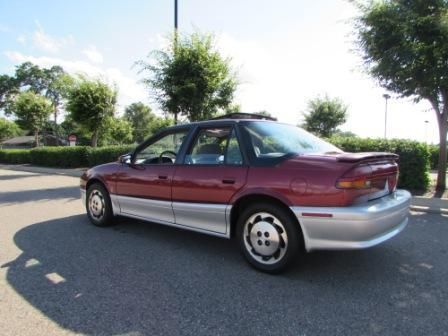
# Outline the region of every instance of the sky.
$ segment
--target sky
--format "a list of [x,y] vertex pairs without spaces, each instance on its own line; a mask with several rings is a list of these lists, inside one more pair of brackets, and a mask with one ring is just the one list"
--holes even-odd
[[[427,102],[414,103],[412,99],[399,97],[381,88],[364,70],[360,54],[356,50],[353,19],[357,15],[356,10],[347,0],[244,0],[179,0],[179,31],[185,35],[195,31],[215,34],[217,47],[223,56],[230,57],[233,68],[237,71],[240,84],[235,96],[235,103],[239,104],[243,112],[266,110],[283,122],[300,125],[309,100],[319,96],[339,97],[348,107],[348,120],[341,128],[363,137],[383,137],[385,128],[385,101],[382,94],[389,93],[392,97],[388,102],[387,137],[412,139],[438,144],[437,124],[434,113]],[[116,84],[119,91],[118,104],[120,114],[128,104],[139,101],[150,105],[156,112],[160,112],[156,104],[150,100],[150,91],[141,82],[143,76],[134,65],[137,60],[145,60],[150,51],[163,47],[165,37],[172,33],[174,21],[174,0],[130,0],[124,1],[90,0],[39,0],[0,0],[0,73],[13,74],[16,65],[29,61],[45,68],[60,64],[69,73],[81,73]]]

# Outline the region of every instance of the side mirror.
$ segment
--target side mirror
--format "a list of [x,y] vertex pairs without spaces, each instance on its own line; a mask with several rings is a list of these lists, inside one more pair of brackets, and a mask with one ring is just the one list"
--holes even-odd
[[126,164],[130,164],[131,162],[131,154],[127,153],[129,154],[126,154],[119,156],[118,161],[119,163]]

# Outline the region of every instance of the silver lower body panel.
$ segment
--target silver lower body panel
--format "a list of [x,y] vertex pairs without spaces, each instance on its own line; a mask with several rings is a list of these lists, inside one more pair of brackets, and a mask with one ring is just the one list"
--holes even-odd
[[367,248],[381,243],[391,238],[396,235],[404,229],[408,222],[408,216],[411,197],[410,193],[404,190],[398,190],[393,193],[379,199],[360,204],[347,207],[291,207],[299,222],[304,236],[305,247],[307,251],[318,250],[333,250],[356,249]]

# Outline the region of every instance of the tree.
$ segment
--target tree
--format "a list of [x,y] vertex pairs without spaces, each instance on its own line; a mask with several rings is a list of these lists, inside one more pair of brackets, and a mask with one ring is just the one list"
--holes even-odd
[[130,122],[123,118],[108,117],[100,131],[99,138],[102,144],[107,145],[118,145],[129,144],[133,142],[133,128]]
[[22,133],[22,131],[16,123],[12,121],[8,120],[4,118],[0,118],[0,141],[4,141],[5,140],[13,137],[18,136]]
[[226,109],[232,102],[237,85],[236,78],[230,67],[230,60],[222,57],[216,49],[211,35],[202,35],[195,33],[190,36],[175,36],[169,42],[169,48],[152,52],[150,62],[141,61],[136,63],[141,67],[140,72],[148,71],[150,76],[144,81],[154,93],[155,100],[160,106],[163,111],[174,115],[175,123],[177,123],[178,115],[184,115],[191,121],[203,120],[211,117],[221,109]]
[[448,110],[448,43],[448,2],[444,0],[416,0],[402,1],[382,0],[358,5],[361,14],[356,21],[355,27],[357,31],[359,46],[367,69],[373,77],[379,81],[380,85],[402,97],[413,97],[416,101],[425,100],[431,104],[436,115],[439,129],[440,146],[437,190],[444,190],[446,186]]
[[[58,139],[59,135],[57,124],[58,126],[58,117],[63,100],[67,95],[70,89],[74,82],[73,78],[64,71],[62,67],[58,66],[54,66],[49,69],[44,69],[43,73],[47,81],[45,91],[45,96],[51,100],[53,107],[53,119],[55,127],[55,135]],[[59,144],[58,140],[56,143]]]
[[143,141],[147,137],[151,124],[152,120],[156,117],[151,111],[150,107],[140,102],[138,102],[130,105],[125,109],[124,116],[125,119],[130,122],[133,128],[133,141],[139,143]]
[[99,132],[104,123],[107,122],[107,118],[114,116],[117,93],[116,89],[112,89],[106,84],[98,80],[89,80],[85,78],[80,78],[69,91],[66,107],[70,114],[72,119],[91,133],[91,146],[96,147],[97,145]]
[[27,91],[19,94],[13,103],[9,107],[9,112],[14,114],[17,119],[17,123],[20,127],[34,131],[36,147],[39,146],[39,132],[45,125],[48,118],[52,111],[52,106],[50,100],[31,91]]
[[0,108],[1,110],[5,110],[7,109],[7,105],[12,101],[12,97],[13,95],[18,93],[19,92],[19,88],[17,82],[15,78],[7,75],[0,75]]
[[337,127],[345,123],[347,116],[347,107],[339,98],[330,98],[327,95],[323,98],[318,97],[308,102],[307,113],[304,113],[305,120],[302,126],[304,129],[322,137],[329,137],[337,131]]
[[141,142],[149,136],[154,134],[163,128],[173,125],[173,121],[172,119],[160,117],[155,114],[151,112],[151,108],[148,106],[140,102],[129,105],[125,110],[124,118],[130,122],[133,128],[133,141],[139,143]]

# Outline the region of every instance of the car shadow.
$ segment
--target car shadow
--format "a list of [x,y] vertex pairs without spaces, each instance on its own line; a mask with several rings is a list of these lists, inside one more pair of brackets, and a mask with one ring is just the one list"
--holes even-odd
[[[425,272],[430,272],[428,268],[407,269],[410,273],[403,272],[404,263],[413,266],[411,257],[402,250],[403,245],[385,244],[381,247],[355,252],[327,252],[311,253],[285,274],[273,276],[255,271],[240,257],[236,242],[158,225],[129,220],[120,220],[116,227],[98,228],[89,224],[85,215],[77,215],[34,224],[19,231],[14,237],[15,244],[22,252],[17,258],[1,266],[7,269],[7,281],[25,300],[63,328],[87,335],[135,334],[140,335],[163,335],[258,334],[271,328],[271,319],[280,325],[279,333],[292,334],[293,320],[314,316],[334,316],[355,305],[365,308],[378,303],[378,298],[386,297],[390,304],[415,305],[425,300],[414,293],[412,287],[406,287],[414,278],[423,277]],[[379,316],[392,321],[400,316],[399,312],[393,317],[380,313],[369,318],[374,321]],[[318,330],[322,326],[304,324],[301,330],[310,332]],[[335,311],[337,302],[346,302]],[[260,320],[259,316],[270,316]]]

